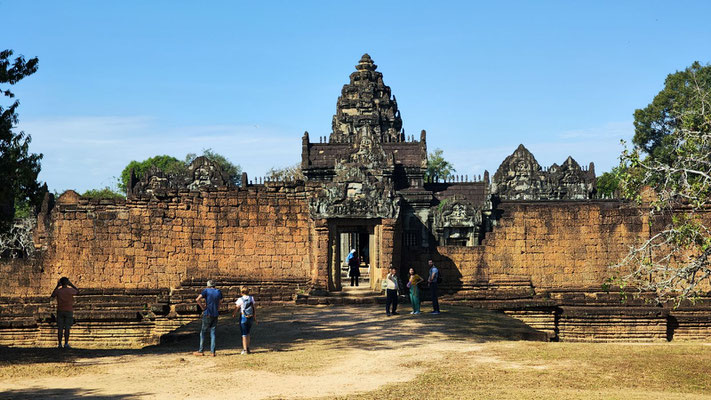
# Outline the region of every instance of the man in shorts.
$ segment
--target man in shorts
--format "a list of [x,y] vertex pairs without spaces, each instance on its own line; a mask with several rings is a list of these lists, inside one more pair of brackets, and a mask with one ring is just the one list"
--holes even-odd
[[[78,294],[78,290],[75,285],[71,283],[67,277],[63,277],[59,279],[56,287],[52,293],[51,298],[57,298],[57,312],[56,316],[58,333],[58,348],[63,348],[67,349],[71,348],[68,342],[70,333],[70,328],[73,323],[73,312],[74,296]],[[62,346],[62,339],[64,335],[64,346]]]
[[200,334],[200,339],[199,350],[192,354],[199,356],[204,355],[204,338],[207,331],[210,330],[211,348],[211,355],[216,357],[216,329],[219,313],[219,306],[223,296],[221,290],[214,288],[215,284],[213,280],[207,280],[207,286],[195,300],[204,311],[202,315],[202,324]]

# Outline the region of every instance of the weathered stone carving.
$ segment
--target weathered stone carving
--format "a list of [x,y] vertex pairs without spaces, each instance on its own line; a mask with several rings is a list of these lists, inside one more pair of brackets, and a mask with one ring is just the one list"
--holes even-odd
[[228,186],[233,185],[227,175],[218,164],[214,163],[204,156],[199,156],[188,166],[187,177],[188,179],[187,188],[191,190],[198,190],[205,187],[211,187]]
[[492,192],[500,198],[510,200],[574,200],[589,199],[595,196],[595,178],[594,166],[592,162],[587,170],[582,169],[576,161],[570,157],[560,166],[553,164],[548,170],[543,170],[532,154],[521,144],[514,152],[503,161],[494,176],[492,186]]
[[402,130],[402,122],[395,97],[391,98],[391,89],[383,83],[382,73],[376,71],[377,67],[369,55],[365,53],[356,67],[356,71],[350,75],[350,83],[344,86],[337,103],[337,111],[333,118],[330,142],[335,143],[353,143],[358,132],[361,128],[368,127],[373,132],[377,141],[384,142],[399,142],[404,141],[404,134]]
[[198,190],[223,186],[231,186],[233,185],[229,178],[219,165],[211,161],[203,155],[195,159],[185,170],[175,173],[167,173],[156,167],[151,167],[139,181],[132,176],[133,187],[129,188],[128,196],[155,196],[165,192],[188,189],[189,190]]
[[[383,152],[372,152],[378,145],[372,142],[363,141],[361,150],[353,154],[352,161],[341,160],[334,168],[335,176],[332,182],[324,183],[320,188],[316,189],[309,203],[311,215],[315,218],[396,218],[399,212],[399,197],[395,196],[392,181],[392,166],[387,168]],[[382,154],[383,158],[377,157],[378,153]]]
[[465,201],[458,199],[448,199],[441,202],[435,209],[434,214],[433,229],[441,245],[463,245],[472,246],[478,244],[479,233],[482,225],[482,210]]

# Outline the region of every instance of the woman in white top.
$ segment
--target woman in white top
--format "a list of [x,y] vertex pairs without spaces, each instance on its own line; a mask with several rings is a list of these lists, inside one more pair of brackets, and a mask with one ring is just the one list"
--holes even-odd
[[242,296],[236,302],[236,307],[233,313],[233,318],[235,317],[238,310],[240,311],[240,326],[242,337],[243,350],[241,354],[250,354],[250,331],[253,323],[257,323],[256,318],[256,308],[254,298],[250,294],[249,288],[244,286],[240,288]]

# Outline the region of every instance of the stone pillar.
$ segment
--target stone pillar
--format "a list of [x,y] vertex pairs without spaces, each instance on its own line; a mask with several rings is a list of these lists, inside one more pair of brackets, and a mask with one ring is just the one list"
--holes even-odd
[[329,264],[329,229],[327,219],[318,219],[313,221],[311,236],[312,263],[311,268],[311,279],[314,290],[329,290],[329,272],[328,268]]
[[374,277],[376,279],[382,279],[386,276],[391,265],[400,268],[400,243],[398,231],[397,219],[382,219],[380,227],[380,234],[379,247],[380,257],[379,264],[380,268],[379,275]]

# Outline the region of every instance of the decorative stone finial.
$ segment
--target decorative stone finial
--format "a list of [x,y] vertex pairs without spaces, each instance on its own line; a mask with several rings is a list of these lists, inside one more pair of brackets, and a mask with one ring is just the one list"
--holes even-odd
[[365,53],[361,58],[358,65],[357,64],[355,68],[360,71],[365,70],[371,71],[375,71],[377,69],[377,65],[374,64],[373,61],[369,55],[369,54]]

